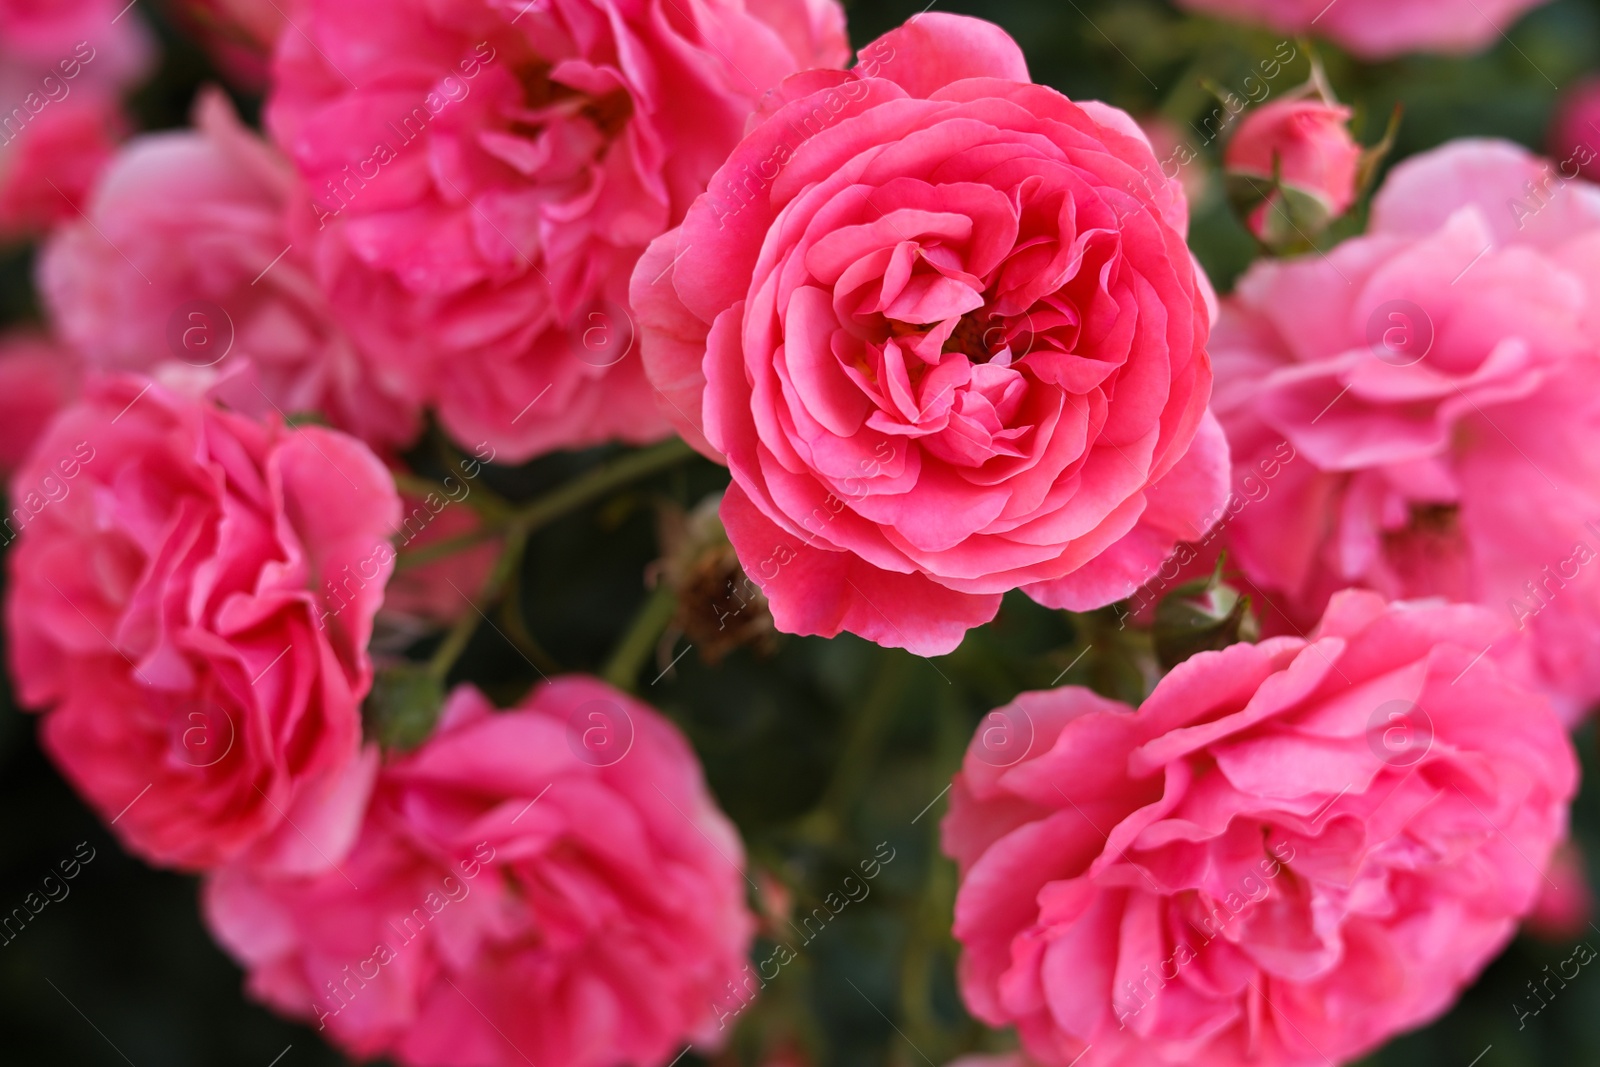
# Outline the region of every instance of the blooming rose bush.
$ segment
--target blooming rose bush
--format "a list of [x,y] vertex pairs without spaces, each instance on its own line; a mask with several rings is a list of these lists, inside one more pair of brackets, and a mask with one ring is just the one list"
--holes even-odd
[[833,0],[712,1],[683,7],[670,0],[558,0],[532,4],[510,0],[306,0],[293,32],[281,37],[267,119],[306,180],[316,215],[296,239],[315,249],[319,279],[356,339],[386,357],[435,406],[446,428],[461,440],[487,440],[513,461],[610,439],[643,442],[667,436],[640,367],[627,300],[628,278],[646,243],[676,222],[736,141],[761,95],[789,73],[846,59],[842,14]]
[[1180,6],[1197,12],[1262,24],[1284,34],[1316,34],[1330,39],[1357,55],[1370,60],[1382,59],[1413,51],[1454,53],[1471,52],[1490,47],[1522,13],[1548,0],[1340,0],[1331,4],[1324,0],[1176,0]]
[[1310,625],[1336,589],[1361,584],[1398,599],[1434,595],[1485,604],[1531,635],[1521,646],[1530,674],[1574,716],[1600,697],[1600,565],[1600,400],[1600,190],[1584,181],[1566,183],[1546,163],[1507,143],[1463,140],[1396,166],[1374,202],[1368,234],[1320,255],[1255,265],[1226,304],[1211,344],[1218,375],[1216,406],[1241,470],[1288,442],[1296,456],[1263,499],[1242,511],[1225,531],[1234,559],[1293,628]]
[[95,181],[113,156],[124,131],[124,122],[118,102],[109,95],[86,93],[43,111],[26,130],[26,134],[0,146],[0,237],[32,237],[74,217],[87,202]]
[[956,781],[942,839],[962,871],[954,929],[965,950],[959,974],[967,1005],[990,1025],[1015,1024],[1033,1058],[1064,1067],[1092,1047],[1104,1063],[1314,1066],[1353,1060],[1388,1037],[1439,1015],[1502,947],[1539,896],[1545,865],[1564,834],[1577,771],[1574,752],[1553,710],[1482,652],[1502,623],[1484,608],[1435,602],[1387,604],[1374,593],[1338,595],[1311,638],[1286,637],[1199,654],[1170,672],[1137,711],[1077,687],[1024,694],[979,729]]
[[1020,587],[1050,606],[1084,610],[1127,596],[1180,539],[1204,533],[1203,517],[1226,493],[1227,452],[1209,415],[1208,285],[1183,244],[1187,215],[1181,187],[1163,177],[1148,142],[1128,115],[1031,84],[1020,50],[1001,29],[980,20],[935,13],[919,17],[867,48],[853,73],[815,72],[787,81],[679,228],[653,243],[633,279],[647,369],[680,433],[732,471],[721,515],[746,571],[765,591],[780,630],[830,636],[845,630],[926,655],[952,651],[967,629],[993,618],[1003,592]]
[[241,858],[279,870],[313,870],[337,860],[354,836],[375,763],[361,748],[360,702],[372,680],[366,645],[394,555],[387,542],[399,507],[388,472],[361,443],[333,431],[249,420],[145,379],[124,376],[98,380],[52,423],[12,479],[7,617],[11,675],[24,705],[45,711],[40,738],[52,760],[132,851],[154,863],[199,870]]
[[721,1042],[714,1004],[745,966],[755,924],[744,903],[743,850],[738,835],[709,795],[693,753],[680,734],[655,711],[594,679],[569,675],[541,685],[515,709],[498,714],[478,691],[466,686],[453,693],[437,732],[421,748],[384,768],[361,837],[342,870],[304,879],[272,879],[244,867],[220,870],[206,885],[205,911],[212,930],[249,972],[250,993],[289,1015],[312,1022],[354,1057],[387,1055],[406,1065],[604,1067],[666,1064],[690,1042],[705,1049]]
[[194,130],[146,135],[129,144],[102,178],[82,219],[57,231],[41,258],[38,281],[59,333],[96,369],[148,372],[165,363],[206,369],[220,380],[216,390],[238,410],[261,415],[318,414],[380,448],[402,445],[417,433],[419,404],[384,360],[366,358],[336,324],[327,296],[317,287],[309,252],[291,241],[291,216],[307,210],[302,186],[285,160],[239,122],[221,93],[211,91],[200,97]]

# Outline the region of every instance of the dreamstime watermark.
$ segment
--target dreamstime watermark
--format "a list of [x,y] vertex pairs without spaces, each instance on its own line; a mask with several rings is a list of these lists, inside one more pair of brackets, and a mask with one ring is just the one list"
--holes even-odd
[[42,476],[38,484],[22,492],[14,502],[9,514],[0,523],[0,546],[10,545],[22,531],[48,507],[66,499],[71,493],[71,483],[96,456],[96,450],[86,439],[74,446],[73,454],[58,460],[53,465],[55,473]]
[[[1527,1020],[1538,1016],[1566,987],[1568,983],[1580,976],[1581,969],[1596,958],[1596,950],[1587,942],[1580,942],[1569,956],[1556,964],[1554,973],[1548,964],[1543,967],[1546,976],[1536,985],[1534,979],[1529,979],[1526,983],[1536,1007],[1529,1010],[1514,1002],[1512,1006],[1519,1023],[1518,1031],[1525,1029]],[[1559,983],[1559,988],[1551,989],[1551,981]],[[1569,963],[1573,966],[1570,975],[1565,968]]]
[[495,849],[485,841],[476,845],[471,856],[453,864],[461,878],[446,874],[436,889],[428,891],[419,903],[404,915],[386,920],[387,931],[395,936],[376,943],[370,955],[355,963],[344,966],[340,972],[342,979],[337,985],[333,979],[326,980],[322,1004],[312,1004],[319,1023],[318,1030],[325,1029],[327,1019],[339,1015],[370,982],[377,980],[385,967],[399,957],[401,951],[421,936],[427,928],[450,904],[463,902],[471,892],[470,884],[495,857]]
[[596,698],[579,705],[568,716],[565,733],[569,749],[581,762],[598,767],[609,767],[621,761],[631,751],[635,737],[635,727],[631,714],[619,702],[606,698]]
[[802,114],[785,114],[783,119],[791,136],[781,140],[758,162],[741,164],[738,173],[719,175],[718,184],[707,190],[712,210],[720,228],[762,196],[805,143],[837,122],[850,104],[862,102],[871,92],[866,80],[878,77],[883,67],[895,59],[895,50],[885,41],[879,40],[858,54],[856,66],[846,73],[851,76],[848,81],[821,94],[808,113]]
[[397,120],[386,122],[397,144],[385,139],[377,142],[366,157],[341,167],[342,177],[326,179],[320,198],[311,201],[320,230],[325,228],[329,220],[337,218],[382,171],[384,167],[399,158],[401,152],[421,137],[431,123],[452,106],[463,102],[470,93],[470,84],[497,56],[495,49],[485,40],[457,65],[462,77],[446,76],[418,103]]
[[424,494],[417,505],[403,517],[392,539],[378,542],[367,556],[353,564],[347,563],[338,574],[323,578],[322,609],[317,620],[318,629],[324,629],[369,586],[383,580],[388,568],[398,558],[397,548],[406,547],[419,537],[446,508],[465,501],[471,494],[470,483],[480,475],[484,466],[493,462],[498,452],[484,441],[474,451],[474,458],[458,461],[456,465],[459,479],[453,474],[444,477],[438,490]]
[[27,93],[20,102],[6,112],[0,113],[0,148],[7,147],[23,134],[26,129],[50,104],[63,102],[70,94],[72,81],[78,77],[83,67],[94,60],[97,54],[92,45],[85,40],[75,43],[73,54],[57,63],[56,70],[59,74],[47,74],[41,78],[38,88]]
[[[852,903],[861,903],[871,894],[870,884],[896,856],[897,852],[885,841],[876,846],[873,857],[859,861],[861,877],[851,874],[843,879],[839,890],[828,892],[819,906],[813,908],[810,914],[801,919],[801,927],[795,927],[792,918],[788,924],[802,936],[801,949],[808,945],[840,914]],[[712,1007],[718,1018],[719,1029],[724,1029],[753,1003],[760,991],[777,978],[783,968],[798,957],[798,951],[788,942],[778,942],[769,956],[754,967],[746,963],[738,981],[727,981],[723,1004],[713,1002]]]
[[[840,484],[846,496],[830,491],[822,502],[798,523],[807,533],[805,544],[810,547],[827,527],[851,502],[864,499],[868,496],[863,478],[875,478],[886,465],[898,458],[898,451],[886,441],[880,441],[871,458],[858,460],[858,475],[845,478]],[[748,567],[742,583],[758,603],[764,596],[764,586],[777,578],[782,569],[798,557],[798,552],[788,544],[779,544],[753,571]],[[718,614],[720,631],[726,623],[726,619],[739,615],[749,603],[736,593],[736,584],[731,578],[728,584],[729,595],[738,599],[741,606],[736,610],[722,613],[714,600],[712,607]]]
[[[1542,568],[1539,579],[1530,579],[1524,585],[1525,596],[1508,597],[1507,605],[1520,630],[1525,629],[1529,620],[1541,614],[1567,585],[1578,578],[1583,568],[1600,555],[1587,539],[1576,541],[1570,555],[1554,563],[1548,563]],[[1600,528],[1593,520],[1585,523],[1584,530],[1595,538],[1595,543],[1600,545]]]
[[1247,506],[1264,501],[1271,493],[1271,482],[1299,457],[1289,441],[1281,441],[1270,455],[1256,461],[1253,468],[1248,468],[1224,502],[1205,517],[1205,533],[1193,541],[1180,543],[1171,555],[1146,571],[1138,589],[1125,603],[1114,608],[1118,615],[1119,629],[1126,629],[1129,619],[1158,600],[1170,586],[1178,582],[1183,573]]
[[1260,78],[1253,74],[1245,77],[1240,87],[1243,91],[1244,100],[1227,88],[1221,91],[1219,105],[1201,120],[1201,127],[1191,126],[1202,139],[1199,147],[1187,139],[1180,142],[1164,159],[1157,161],[1157,172],[1152,174],[1147,167],[1141,167],[1137,179],[1129,179],[1125,186],[1127,192],[1136,196],[1154,196],[1163,185],[1178,180],[1184,168],[1201,157],[1201,148],[1214,142],[1251,103],[1258,106],[1271,96],[1273,82],[1282,74],[1285,66],[1298,58],[1298,50],[1290,40],[1282,40],[1275,48],[1272,56],[1257,63]]
[[1295,857],[1295,849],[1287,842],[1280,842],[1268,849],[1267,854],[1234,888],[1220,897],[1210,896],[1211,908],[1198,922],[1190,921],[1190,928],[1202,936],[1199,941],[1179,940],[1173,952],[1154,966],[1145,963],[1139,978],[1124,980],[1124,990],[1114,994],[1113,1005],[1121,1029],[1153,1001],[1167,985],[1176,980],[1182,968],[1190,963],[1238,917],[1267,899],[1271,892],[1271,883]]
[[1392,767],[1409,768],[1420,762],[1431,748],[1435,736],[1432,721],[1426,710],[1414,702],[1402,699],[1392,699],[1381,704],[1370,714],[1365,733],[1365,737],[1370,751],[1382,762]]
[[1508,209],[1517,223],[1518,231],[1524,229],[1529,220],[1539,214],[1571,183],[1580,177],[1582,169],[1594,161],[1599,153],[1586,141],[1580,141],[1574,146],[1570,155],[1552,168],[1547,162],[1537,181],[1531,179],[1524,183],[1526,199],[1512,198],[1507,201]]
[[69,883],[77,877],[85,866],[96,858],[96,850],[85,841],[75,847],[73,857],[58,862],[60,874],[53,873],[43,876],[38,890],[28,892],[20,905],[12,909],[11,913],[0,919],[0,947],[7,947],[49,904],[64,901],[70,893]]

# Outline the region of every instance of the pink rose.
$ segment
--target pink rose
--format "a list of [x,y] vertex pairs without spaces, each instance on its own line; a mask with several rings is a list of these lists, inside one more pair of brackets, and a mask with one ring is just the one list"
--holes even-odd
[[765,590],[779,629],[804,634],[855,633],[921,654],[943,654],[996,613],[1002,593],[1020,587],[1045,604],[1082,611],[1126,597],[1179,541],[1203,533],[1226,490],[1227,451],[1209,414],[1208,285],[1184,246],[1187,206],[1131,117],[1098,103],[1080,105],[1030,82],[1020,49],[999,27],[974,19],[932,12],[869,45],[852,73],[810,72],[787,81],[679,228],[656,241],[639,265],[633,288],[647,370],[679,432],[733,472],[721,514],[746,573]]
[[1480,651],[1499,631],[1499,620],[1480,607],[1428,602],[1389,604],[1370,592],[1339,595],[1312,638],[1281,638],[1195,655],[1164,678],[1137,711],[1077,687],[1025,694],[987,718],[970,747],[943,826],[944,847],[961,866],[954,932],[965,948],[959,974],[967,1006],[989,1025],[1015,1024],[1034,1059],[1064,1067],[1092,1046],[1094,1061],[1150,1067],[1315,1067],[1352,1061],[1394,1034],[1440,1015],[1510,938],[1540,892],[1545,865],[1564,834],[1578,766],[1556,714]]
[[0,476],[9,477],[19,467],[52,417],[75,397],[80,388],[81,368],[74,356],[49,338],[25,332],[12,332],[0,335]]
[[385,468],[361,443],[333,431],[260,423],[186,397],[150,380],[127,376],[100,380],[51,424],[11,483],[8,625],[12,674],[22,703],[46,711],[41,732],[46,751],[131,850],[154,863],[201,870],[241,856],[277,869],[314,870],[337,861],[356,831],[375,762],[361,751],[360,703],[372,681],[366,646],[394,555],[387,541],[399,506]]
[[281,36],[267,120],[306,178],[316,217],[300,238],[315,247],[320,279],[352,332],[373,350],[388,352],[458,440],[487,440],[511,461],[612,439],[641,443],[668,435],[640,368],[627,292],[628,277],[648,242],[678,221],[740,135],[759,98],[788,73],[847,58],[841,11],[833,0],[710,0],[685,6],[669,0],[399,0],[308,0],[295,32]]
[[387,1056],[410,1067],[620,1067],[658,1067],[693,1043],[704,1048],[721,1043],[716,1004],[744,968],[755,924],[745,905],[742,847],[735,829],[714,805],[688,743],[660,714],[594,679],[570,676],[540,685],[519,707],[499,714],[470,686],[454,692],[437,732],[419,750],[384,769],[359,841],[339,873],[304,879],[270,879],[244,868],[224,868],[206,886],[203,905],[212,931],[249,972],[249,993],[291,1017],[312,1021],[352,1057]]
[[1242,473],[1277,458],[1279,471],[1227,525],[1231,556],[1292,628],[1309,626],[1335,590],[1359,584],[1396,599],[1435,596],[1487,605],[1532,637],[1522,645],[1527,668],[1570,717],[1600,695],[1600,403],[1600,190],[1583,181],[1567,182],[1549,165],[1509,143],[1460,141],[1398,165],[1374,201],[1368,235],[1345,242],[1326,255],[1258,264],[1242,278],[1212,337],[1217,373],[1216,406]]
[[1281,194],[1272,189],[1275,180],[1286,189],[1312,198],[1329,221],[1344,214],[1355,201],[1362,151],[1349,132],[1350,108],[1313,99],[1278,100],[1248,112],[1226,148],[1223,162],[1229,175],[1245,178],[1267,198],[1249,218],[1249,227],[1259,237],[1266,237],[1275,220],[1289,217],[1292,206],[1283,205]]
[[6,139],[0,134],[0,238],[31,237],[64,222],[78,218],[99,175],[114,154],[127,125],[118,103],[107,94],[86,90],[46,109],[33,119],[22,136]]
[[418,408],[392,370],[362,355],[333,321],[333,312],[315,280],[308,248],[291,240],[290,212],[305,207],[297,177],[278,153],[241,125],[220,92],[205,93],[196,108],[197,130],[146,135],[129,144],[104,176],[82,221],[57,231],[42,256],[39,285],[59,332],[97,369],[148,372],[161,363],[186,364],[218,377],[217,392],[239,411],[285,417],[312,411],[379,448],[403,445],[418,431]]
[[0,241],[32,237],[77,214],[126,125],[116,97],[147,71],[153,54],[151,38],[137,17],[117,18],[124,5],[116,0],[0,0]]
[[1590,77],[1579,82],[1564,92],[1552,117],[1547,140],[1548,150],[1561,176],[1568,179],[1581,175],[1591,181],[1600,175],[1600,78]]
[[1180,7],[1215,16],[1262,24],[1282,33],[1294,35],[1315,34],[1328,38],[1357,55],[1370,60],[1388,58],[1411,51],[1465,53],[1483,50],[1500,40],[1504,30],[1524,12],[1548,0],[1339,0],[1331,4],[1326,0],[1176,0]]

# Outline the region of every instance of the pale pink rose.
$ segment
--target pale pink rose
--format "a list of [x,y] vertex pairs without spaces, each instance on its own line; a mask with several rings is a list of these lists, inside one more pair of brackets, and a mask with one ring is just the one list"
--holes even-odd
[[1314,620],[1335,590],[1360,584],[1397,599],[1437,595],[1487,605],[1532,637],[1522,646],[1532,678],[1552,692],[1570,717],[1600,698],[1600,473],[1600,190],[1586,182],[1564,182],[1549,164],[1506,142],[1460,141],[1400,164],[1374,200],[1368,235],[1301,259],[1259,263],[1243,276],[1212,337],[1218,379],[1215,403],[1241,472],[1287,456],[1279,474],[1226,527],[1231,557],[1267,596],[1263,604],[1302,630]]
[[87,202],[93,185],[115,152],[127,126],[117,101],[105,94],[86,89],[41,112],[19,137],[7,139],[0,133],[0,239],[36,236],[63,222],[76,219]]
[[1180,539],[1201,535],[1226,491],[1227,449],[1209,413],[1208,285],[1184,245],[1187,205],[1130,116],[1100,104],[1078,104],[1030,82],[1020,49],[998,26],[937,12],[918,17],[864,49],[854,72],[810,72],[787,81],[679,228],[653,243],[633,278],[647,370],[679,432],[733,473],[721,515],[747,574],[764,589],[780,630],[830,636],[846,630],[924,655],[950,652],[968,629],[993,618],[1003,593],[1019,587],[1050,607],[1093,609],[1130,594]]
[[206,369],[219,380],[215,391],[238,411],[286,417],[311,412],[382,449],[402,445],[418,432],[418,405],[384,361],[365,358],[336,324],[327,298],[318,288],[308,247],[291,239],[291,213],[305,210],[303,189],[286,161],[240,123],[219,91],[202,94],[193,130],[146,135],[131,142],[106,171],[81,221],[56,231],[40,259],[39,285],[58,331],[96,369],[148,372],[164,362]]
[[1595,914],[1595,900],[1587,871],[1586,857],[1575,840],[1569,840],[1557,849],[1552,858],[1536,904],[1524,923],[1524,930],[1550,943],[1563,944],[1589,934]]
[[1502,33],[1524,12],[1549,0],[1337,0],[1331,4],[1326,0],[1177,0],[1178,5],[1205,14],[1261,24],[1288,35],[1312,34],[1332,40],[1358,56],[1370,60],[1387,58],[1410,52],[1467,53],[1483,50],[1502,39]]
[[387,540],[399,513],[393,486],[382,463],[356,440],[327,429],[256,422],[132,375],[100,379],[55,419],[11,481],[8,636],[12,676],[22,704],[44,711],[41,740],[52,759],[131,851],[158,864],[201,870],[242,857],[273,869],[316,870],[336,861],[355,836],[376,760],[361,748],[360,703],[372,680],[366,646],[394,556]]
[[641,444],[670,433],[649,396],[628,304],[628,277],[648,242],[678,221],[739,137],[762,95],[787,74],[817,65],[839,65],[847,56],[841,11],[833,0],[708,0],[687,5],[668,0],[308,0],[296,21],[301,31],[281,36],[267,121],[306,179],[316,216],[299,239],[315,247],[320,278],[351,332],[372,349],[390,354],[458,440],[487,440],[510,460],[617,439]]
[[1591,180],[1600,175],[1600,78],[1590,77],[1579,82],[1564,92],[1552,117],[1547,139],[1548,152],[1560,175],[1569,179],[1580,175]]
[[463,686],[449,700],[438,732],[413,754],[393,761],[382,774],[359,842],[339,872],[303,879],[269,879],[247,869],[223,869],[205,887],[204,908],[211,930],[247,970],[249,993],[289,1016],[310,1022],[353,1057],[385,1056],[409,1067],[660,1067],[693,1043],[704,1051],[724,1041],[715,1006],[744,968],[755,924],[746,907],[742,842],[707,790],[694,754],[677,730],[655,711],[594,679],[569,675],[541,685],[517,708],[498,714],[478,691]]
[[79,361],[61,345],[46,337],[29,332],[15,331],[0,335],[0,475],[8,478],[19,467],[52,417],[78,395],[82,373]]
[[[1224,152],[1224,166],[1229,174],[1247,177],[1267,191],[1275,179],[1284,187],[1315,198],[1330,219],[1343,215],[1355,202],[1362,151],[1347,127],[1353,111],[1346,106],[1326,103],[1318,99],[1277,100],[1247,113]],[[1266,230],[1265,213],[1285,211],[1274,195],[1257,208],[1248,225],[1260,237]]]
[[962,872],[953,931],[964,947],[959,979],[968,1007],[988,1025],[1015,1025],[1034,1059],[1063,1067],[1092,1047],[1090,1061],[1132,1067],[1324,1067],[1356,1059],[1388,1038],[1440,1015],[1506,943],[1538,897],[1547,861],[1565,833],[1578,764],[1554,710],[1480,651],[1501,628],[1485,609],[1436,601],[1388,604],[1374,594],[1352,590],[1337,597],[1311,639],[1285,637],[1196,655],[1163,679],[1138,711],[1076,687],[1025,694],[980,725],[952,791],[942,839]]

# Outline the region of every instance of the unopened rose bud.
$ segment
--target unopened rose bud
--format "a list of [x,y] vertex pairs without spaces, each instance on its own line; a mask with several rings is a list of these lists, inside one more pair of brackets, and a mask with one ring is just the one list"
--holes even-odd
[[1199,652],[1219,650],[1242,641],[1255,641],[1259,635],[1259,625],[1250,610],[1250,599],[1221,581],[1221,561],[1211,577],[1178,586],[1156,609],[1153,630],[1153,642],[1157,656],[1163,668],[1169,670]]
[[1349,132],[1350,108],[1315,98],[1277,100],[1247,114],[1223,155],[1231,195],[1253,235],[1274,250],[1307,245],[1353,205],[1360,190],[1364,152]]
[[760,588],[745,574],[718,517],[719,496],[711,496],[687,514],[676,507],[663,511],[658,526],[664,556],[656,566],[660,579],[670,584],[676,595],[678,607],[672,623],[693,644],[704,661],[713,665],[740,646],[752,646],[759,652],[771,652],[777,639],[771,614]]

